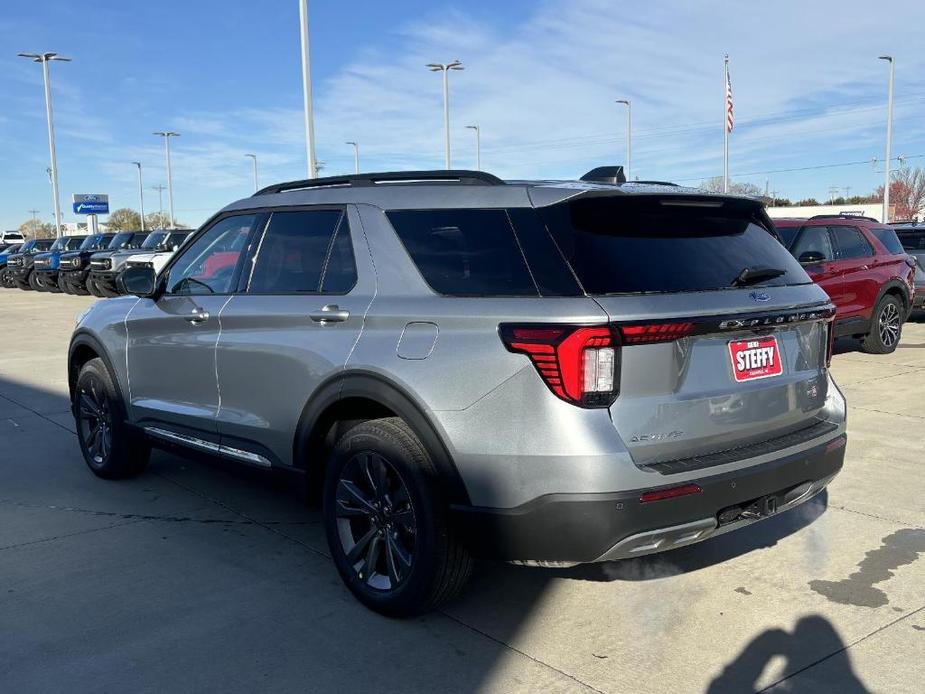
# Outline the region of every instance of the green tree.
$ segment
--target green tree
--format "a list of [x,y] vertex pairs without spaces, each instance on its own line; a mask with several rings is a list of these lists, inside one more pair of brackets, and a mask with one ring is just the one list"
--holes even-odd
[[106,223],[108,229],[114,231],[118,230],[129,231],[136,231],[141,229],[141,217],[137,212],[129,208],[120,208],[111,212]]
[[55,235],[55,227],[51,224],[30,219],[20,225],[19,230],[27,239],[44,238],[53,238]]
[[797,206],[817,206],[821,204],[814,198],[807,198],[799,200],[794,204]]

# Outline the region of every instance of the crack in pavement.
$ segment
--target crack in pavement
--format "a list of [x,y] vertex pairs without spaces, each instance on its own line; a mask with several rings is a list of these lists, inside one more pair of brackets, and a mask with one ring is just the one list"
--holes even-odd
[[129,520],[95,528],[87,529],[53,536],[5,546],[0,546],[0,551],[19,548],[42,543],[93,533],[106,530],[129,525],[140,522],[136,520]]
[[920,525],[878,515],[850,508],[846,506],[841,506],[829,503],[828,508],[846,512],[883,521],[897,525],[903,528],[910,528],[925,529],[925,526]]

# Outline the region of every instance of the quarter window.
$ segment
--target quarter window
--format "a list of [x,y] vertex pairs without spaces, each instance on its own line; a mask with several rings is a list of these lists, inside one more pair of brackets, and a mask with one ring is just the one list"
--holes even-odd
[[897,236],[896,231],[888,227],[882,227],[878,228],[871,228],[870,231],[887,250],[890,254],[897,255],[904,255],[905,251],[902,244]]
[[248,292],[254,294],[327,293],[346,293],[356,281],[356,270],[346,215],[339,209],[273,212],[257,253]]
[[505,210],[485,209],[453,209],[449,210],[405,210],[388,212],[388,217],[398,236],[427,283],[438,293],[456,296],[538,296],[538,290],[529,272]]
[[849,226],[830,226],[829,228],[834,240],[834,245],[838,259],[849,259],[854,258],[869,257],[873,255],[873,250],[870,244],[863,236],[857,228]]
[[231,216],[220,220],[189,244],[169,271],[167,277],[167,294],[228,294],[231,290],[236,268],[249,234],[256,218],[256,214]]

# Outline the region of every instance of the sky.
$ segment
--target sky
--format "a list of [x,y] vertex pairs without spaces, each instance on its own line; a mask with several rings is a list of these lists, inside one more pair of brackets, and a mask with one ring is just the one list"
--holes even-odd
[[[505,178],[574,178],[599,165],[625,163],[625,109],[614,100],[631,99],[633,106],[632,176],[695,185],[722,173],[723,55],[729,53],[736,122],[730,145],[730,175],[793,199],[870,192],[883,181],[888,66],[876,58],[886,52],[896,58],[893,152],[912,166],[925,166],[925,1],[896,0],[890,4],[779,0],[775,3],[689,2],[628,3],[609,0],[470,0],[466,3],[410,0],[309,1],[316,156],[324,176],[353,170],[352,141],[358,141],[363,171],[443,168],[442,81],[424,65],[460,59],[466,69],[449,74],[453,168],[475,168],[475,134],[464,125],[481,126],[482,168]],[[143,162],[146,212],[159,209],[157,185],[166,183],[163,140],[151,132],[168,129],[182,134],[171,142],[176,218],[196,226],[221,207],[253,192],[250,153],[257,153],[260,185],[306,177],[297,0],[160,0],[156,3],[119,0],[4,0],[0,26],[0,228],[14,229],[36,209],[41,220],[53,221],[41,68],[15,53],[56,51],[74,62],[51,64],[61,202],[66,221],[79,221],[70,211],[72,193],[109,193],[111,208],[139,206],[134,160]]]

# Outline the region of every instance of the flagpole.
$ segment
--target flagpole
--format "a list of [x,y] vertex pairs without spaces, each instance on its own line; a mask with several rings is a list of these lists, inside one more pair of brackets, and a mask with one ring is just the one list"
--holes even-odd
[[728,194],[729,182],[728,159],[729,150],[728,105],[728,96],[729,74],[728,67],[729,59],[728,54],[725,54],[724,63],[724,82],[723,89],[724,97],[723,101],[724,105],[723,112],[724,150],[723,151],[723,192]]

